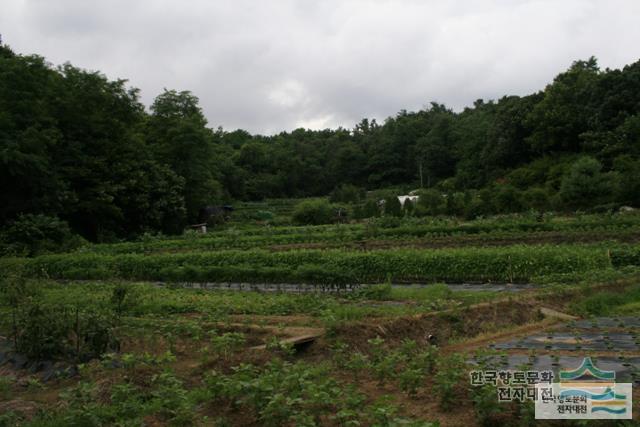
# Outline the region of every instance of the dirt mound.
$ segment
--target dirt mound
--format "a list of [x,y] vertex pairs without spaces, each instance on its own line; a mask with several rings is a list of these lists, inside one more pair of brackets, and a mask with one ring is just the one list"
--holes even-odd
[[482,333],[542,320],[543,316],[537,306],[533,302],[517,301],[513,300],[481,304],[440,312],[408,317],[399,318],[376,324],[362,322],[336,326],[334,332],[337,338],[357,348],[367,347],[367,340],[378,336],[386,340],[390,344],[398,343],[405,339],[412,339],[418,342],[424,343],[428,335],[434,335],[437,339],[439,345],[444,345],[452,339],[457,338],[470,338]]

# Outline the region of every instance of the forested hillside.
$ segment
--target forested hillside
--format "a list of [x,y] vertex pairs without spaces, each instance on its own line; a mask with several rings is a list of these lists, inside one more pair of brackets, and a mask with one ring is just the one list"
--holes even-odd
[[505,96],[496,101],[479,100],[459,113],[435,102],[417,112],[402,111],[380,123],[365,118],[352,129],[318,130],[299,129],[270,136],[252,135],[242,130],[230,131],[210,128],[193,93],[169,90],[159,94],[147,112],[139,99],[139,93],[124,80],[110,81],[102,74],[79,69],[69,64],[53,66],[40,56],[17,54],[5,45],[0,50],[0,225],[9,229],[16,219],[32,214],[44,222],[66,221],[71,230],[90,240],[107,241],[150,231],[176,234],[196,218],[200,206],[261,198],[323,196],[345,185],[371,190],[390,187],[423,188],[423,214],[438,214],[441,202],[446,199],[445,213],[473,216],[533,209],[540,210],[613,209],[623,205],[640,206],[640,61],[618,70],[600,70],[595,58],[576,62],[540,92],[525,96]]

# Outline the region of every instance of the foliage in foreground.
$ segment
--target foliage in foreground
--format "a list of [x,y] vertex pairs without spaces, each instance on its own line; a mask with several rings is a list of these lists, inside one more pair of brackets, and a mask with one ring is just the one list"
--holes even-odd
[[371,406],[364,405],[365,397],[352,386],[346,387],[332,378],[325,366],[313,367],[303,363],[292,364],[275,360],[269,363],[263,369],[250,365],[240,365],[229,375],[212,372],[204,379],[213,400],[226,400],[235,408],[250,407],[262,425],[279,426],[293,422],[296,426],[312,426],[324,424],[323,420],[329,420],[333,423],[343,426],[367,425],[388,426],[408,425],[418,427],[436,426],[434,423],[407,420],[396,415],[397,409],[393,405],[377,403]]
[[83,426],[138,425],[154,421],[176,426],[211,424],[222,426],[248,422],[255,422],[267,426],[297,425],[304,426],[334,425],[339,426],[373,425],[383,427],[401,426],[424,427],[437,427],[437,423],[409,419],[398,414],[399,410],[390,397],[368,403],[366,398],[352,386],[347,386],[333,379],[325,366],[312,366],[304,362],[290,363],[275,359],[261,367],[249,364],[242,364],[233,368],[228,374],[212,371],[206,374],[201,385],[189,388],[167,365],[144,365],[125,367],[127,375],[116,381],[98,383],[86,378],[61,394],[65,403],[54,410],[40,413],[34,418],[26,422],[18,412],[4,414],[0,419],[0,425],[45,426]]

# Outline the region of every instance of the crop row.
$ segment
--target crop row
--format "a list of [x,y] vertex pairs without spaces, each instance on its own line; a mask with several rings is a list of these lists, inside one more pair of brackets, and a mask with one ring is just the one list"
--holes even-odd
[[555,273],[570,273],[607,268],[613,266],[637,263],[640,259],[640,250],[633,246],[620,245],[610,249],[600,246],[559,245],[555,246],[515,246],[492,248],[462,248],[433,250],[399,249],[366,252],[339,250],[304,250],[281,252],[271,252],[263,250],[233,250],[201,253],[144,255],[138,254],[109,255],[93,254],[72,254],[50,255],[29,259],[0,259],[0,269],[21,268],[27,276],[60,279],[112,279],[209,282],[292,283],[340,284],[349,283],[372,283],[390,280],[406,282],[423,282],[440,281],[461,282],[472,281],[525,282],[536,276]]
[[540,222],[526,220],[498,222],[494,221],[477,221],[466,224],[456,225],[446,221],[424,224],[402,221],[390,226],[383,220],[369,224],[348,224],[325,226],[293,227],[256,227],[239,230],[231,229],[212,233],[202,236],[192,236],[180,238],[147,238],[140,241],[84,247],[83,251],[105,254],[144,253],[160,251],[182,251],[190,249],[206,250],[259,248],[271,245],[278,245],[312,243],[343,243],[373,239],[396,240],[432,239],[451,237],[478,236],[478,238],[497,239],[504,237],[515,237],[521,234],[531,235],[538,232],[543,238],[545,233],[566,233],[569,237],[574,236],[594,237],[590,240],[596,240],[600,234],[606,234],[602,240],[612,238],[625,237],[640,233],[640,222],[635,216],[609,218],[599,217],[586,220],[576,220]]
[[350,232],[346,233],[332,230],[327,230],[321,233],[312,233],[236,236],[219,236],[211,238],[202,238],[175,240],[162,239],[114,244],[102,244],[83,248],[82,251],[100,254],[114,254],[168,252],[184,252],[194,250],[213,251],[211,250],[265,248],[271,246],[299,244],[322,244],[338,246],[366,240],[383,240],[394,246],[408,246],[421,243],[445,243],[450,247],[458,244],[483,246],[483,244],[501,240],[510,241],[533,239],[542,242],[569,242],[582,239],[590,241],[598,241],[635,238],[640,237],[640,229],[634,229],[603,231],[593,230],[541,231],[528,233],[504,231],[476,234],[459,233],[453,234],[437,233],[421,236],[405,236],[382,233],[369,234],[365,232]]

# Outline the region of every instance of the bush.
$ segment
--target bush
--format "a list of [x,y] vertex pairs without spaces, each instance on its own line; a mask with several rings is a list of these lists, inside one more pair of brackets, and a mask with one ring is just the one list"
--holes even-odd
[[38,302],[34,302],[19,307],[15,312],[15,319],[13,335],[16,351],[36,360],[66,359],[72,357],[78,360],[90,360],[118,347],[112,331],[113,326],[110,318],[95,312],[86,312],[68,307],[44,305]]
[[397,217],[403,216],[402,205],[396,196],[391,196],[386,198],[385,197],[384,211],[385,215]]
[[330,202],[335,203],[356,203],[360,201],[364,198],[365,193],[363,189],[350,184],[343,184],[332,191],[330,195]]
[[259,210],[253,215],[253,219],[260,221],[270,221],[274,219],[274,214],[270,211],[263,210]]
[[520,192],[516,188],[508,184],[497,186],[494,198],[494,205],[498,212],[505,213],[512,213],[522,211],[522,206],[520,202]]
[[620,203],[636,207],[640,206],[640,160],[634,160],[630,155],[621,155],[614,160],[614,169],[619,174],[616,198]]
[[465,209],[465,219],[469,219],[472,220],[482,216],[486,213],[487,206],[480,196],[476,194],[476,195],[472,196],[470,201],[467,205]]
[[385,216],[374,220],[375,224],[381,228],[388,229],[394,229],[399,227],[403,224],[403,220],[397,217],[393,216]]
[[480,425],[489,427],[500,424],[501,416],[505,413],[507,409],[504,404],[498,400],[498,394],[496,386],[491,384],[486,384],[482,386],[472,389],[472,398],[477,419]]
[[371,285],[367,286],[360,290],[356,294],[357,296],[372,300],[377,300],[381,301],[388,300],[391,296],[392,291],[392,287],[390,283],[383,283],[385,284]]
[[470,202],[468,193],[456,192],[451,192],[446,195],[445,204],[445,214],[450,215],[460,216],[464,215],[466,206]]
[[421,190],[419,193],[419,197],[418,201],[417,212],[425,215],[434,216],[441,214],[444,210],[444,205],[445,201],[440,191],[433,189],[426,190]]
[[601,172],[602,166],[597,160],[590,157],[583,157],[577,161],[563,177],[560,188],[559,195],[565,206],[574,209],[587,208],[608,202],[614,193],[614,186],[608,176]]
[[415,207],[415,202],[411,200],[407,199],[409,200],[406,200],[403,207],[404,207],[404,209],[406,216],[412,216],[414,215]]
[[29,214],[20,216],[6,227],[0,234],[0,255],[13,255],[32,256],[49,252],[67,252],[77,248],[85,243],[82,238],[72,233],[67,223],[55,217],[43,215],[35,215]]
[[466,371],[465,361],[462,355],[457,354],[440,357],[437,363],[437,371],[434,380],[434,385],[433,389],[435,394],[439,400],[440,408],[447,413],[453,410],[456,404],[456,389],[462,382],[465,377]]
[[356,206],[354,209],[354,217],[358,219],[364,219],[376,217],[380,216],[380,209],[378,205],[375,200],[368,199],[364,205]]
[[526,208],[531,209],[541,212],[547,211],[550,206],[550,199],[548,194],[546,190],[542,188],[538,187],[534,187],[529,189],[522,193],[522,203]]
[[325,200],[308,200],[302,202],[295,206],[292,216],[294,222],[301,225],[314,225],[329,224],[333,222],[334,218],[334,210],[331,204]]

